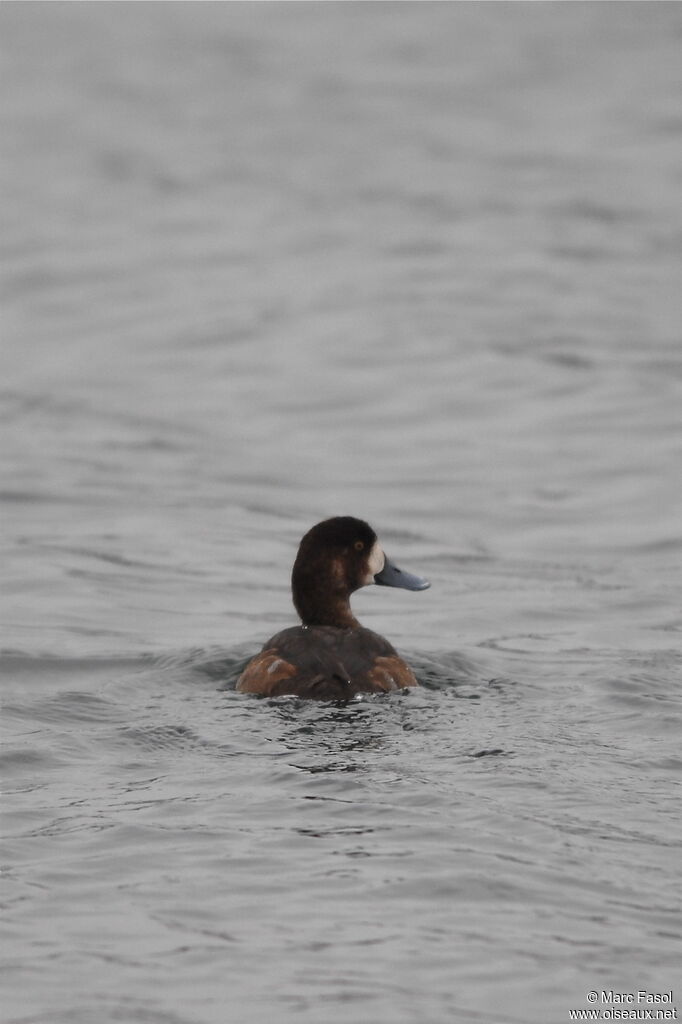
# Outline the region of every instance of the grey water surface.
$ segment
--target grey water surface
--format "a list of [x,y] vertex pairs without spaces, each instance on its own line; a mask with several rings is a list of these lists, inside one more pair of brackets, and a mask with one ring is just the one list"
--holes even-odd
[[[1,4],[3,276],[1,415],[3,828],[3,1024],[563,1024],[594,992],[669,993],[681,1011],[682,541],[682,8],[678,3]],[[288,578],[299,537],[316,521],[335,513],[366,517],[396,563],[433,581],[425,594],[369,588],[354,597],[355,614],[398,646],[424,684],[414,692],[338,705],[236,695],[238,669],[269,635],[295,621]]]

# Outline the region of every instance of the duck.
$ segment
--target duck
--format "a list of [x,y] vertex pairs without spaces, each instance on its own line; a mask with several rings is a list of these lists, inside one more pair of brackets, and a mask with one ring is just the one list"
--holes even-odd
[[387,640],[358,622],[350,608],[350,595],[364,586],[375,585],[422,591],[430,587],[429,581],[398,568],[385,554],[374,531],[366,521],[350,516],[337,516],[318,523],[303,536],[294,562],[291,579],[293,603],[302,623],[279,632],[266,642],[259,653],[249,661],[237,681],[236,692],[272,697],[288,695],[319,700],[347,701],[358,694],[391,692],[417,686],[418,682],[412,670]]

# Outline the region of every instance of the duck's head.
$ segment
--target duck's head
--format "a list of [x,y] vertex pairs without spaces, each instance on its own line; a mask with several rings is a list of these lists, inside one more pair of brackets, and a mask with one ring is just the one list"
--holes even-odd
[[304,624],[347,626],[357,624],[350,610],[349,599],[352,593],[363,586],[374,584],[413,590],[425,590],[431,585],[427,580],[399,569],[386,557],[375,533],[367,523],[353,517],[335,517],[317,524],[302,538],[292,572],[292,587],[294,604]]

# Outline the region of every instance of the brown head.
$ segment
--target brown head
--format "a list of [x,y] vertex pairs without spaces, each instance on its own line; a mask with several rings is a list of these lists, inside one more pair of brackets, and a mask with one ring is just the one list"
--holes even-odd
[[317,524],[302,538],[292,572],[293,601],[304,625],[326,625],[345,627],[359,625],[350,610],[350,595],[360,587],[374,583],[414,590],[422,590],[430,587],[428,581],[400,570],[387,559],[372,528],[364,521],[351,517],[336,517]]

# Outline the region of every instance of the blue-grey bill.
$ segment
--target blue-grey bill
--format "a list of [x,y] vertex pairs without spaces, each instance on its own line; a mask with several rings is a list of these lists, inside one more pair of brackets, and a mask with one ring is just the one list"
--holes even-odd
[[396,566],[386,557],[384,566],[382,570],[374,576],[374,582],[379,585],[395,587],[415,591],[427,590],[430,586],[430,582],[423,578],[402,570]]

